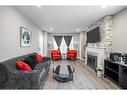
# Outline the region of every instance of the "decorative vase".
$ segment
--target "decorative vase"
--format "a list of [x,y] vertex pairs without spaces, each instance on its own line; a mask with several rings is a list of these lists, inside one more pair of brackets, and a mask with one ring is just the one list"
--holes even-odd
[[100,77],[102,76],[102,71],[97,71],[97,76]]

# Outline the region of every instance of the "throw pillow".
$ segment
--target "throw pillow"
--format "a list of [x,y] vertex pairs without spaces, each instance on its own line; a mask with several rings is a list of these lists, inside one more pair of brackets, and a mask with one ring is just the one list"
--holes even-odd
[[38,63],[42,63],[43,61],[43,57],[41,55],[37,54],[36,55],[36,56]]
[[18,70],[24,70],[28,71],[32,70],[30,66],[22,61],[20,60],[21,61],[17,61],[16,64]]
[[25,67],[24,66],[25,70],[29,71],[32,70],[30,66],[29,65],[25,63],[24,65]]
[[31,57],[27,57],[26,60],[25,58],[23,62],[27,63],[32,69],[33,70],[36,65],[32,59]]
[[34,62],[35,65],[38,64],[38,61],[35,54],[28,57],[31,57]]

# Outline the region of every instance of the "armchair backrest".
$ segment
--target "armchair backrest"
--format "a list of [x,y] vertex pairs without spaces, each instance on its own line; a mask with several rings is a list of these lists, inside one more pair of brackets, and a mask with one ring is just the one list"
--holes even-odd
[[67,53],[77,53],[77,50],[68,50]]
[[51,54],[61,54],[60,50],[53,50],[52,49]]

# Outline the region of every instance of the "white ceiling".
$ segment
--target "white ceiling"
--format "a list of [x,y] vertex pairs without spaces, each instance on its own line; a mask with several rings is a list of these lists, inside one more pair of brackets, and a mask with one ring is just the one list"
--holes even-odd
[[[102,8],[102,6],[40,6],[42,7],[34,6],[17,6],[16,8],[28,18],[38,27],[42,30],[54,33],[74,33],[79,32],[85,30],[85,28],[94,22],[107,15],[113,15],[120,11],[121,10],[125,8],[125,6],[107,6],[106,8]],[[76,31],[77,28],[79,28],[79,31]]]

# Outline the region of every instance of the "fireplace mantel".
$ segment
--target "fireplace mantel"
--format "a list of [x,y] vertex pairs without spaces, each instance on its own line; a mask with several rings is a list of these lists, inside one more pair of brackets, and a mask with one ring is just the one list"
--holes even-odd
[[87,56],[88,54],[93,56],[97,56],[97,67],[102,68],[103,70],[104,66],[104,54],[105,48],[101,47],[86,47],[86,55],[85,53],[86,59],[85,64],[87,64]]

